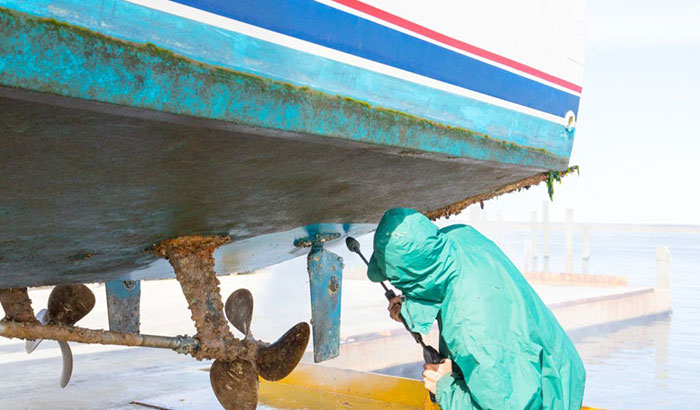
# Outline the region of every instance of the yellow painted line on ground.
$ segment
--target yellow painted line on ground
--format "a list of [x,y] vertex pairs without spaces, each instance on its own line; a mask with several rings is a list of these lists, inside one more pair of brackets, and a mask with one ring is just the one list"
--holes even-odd
[[[372,408],[437,409],[437,406],[431,407],[425,405],[430,403],[428,395],[421,382],[416,380],[334,368],[302,363],[287,377],[276,383],[261,382],[260,393],[261,402],[267,404],[267,391],[276,394],[269,399],[279,398],[278,394],[296,389],[301,392],[294,394],[296,401],[307,392],[312,396],[321,393],[326,397],[335,396],[344,398],[352,408],[362,408],[366,404]],[[272,386],[267,384],[284,385],[284,387]],[[308,405],[308,408],[322,408]],[[293,408],[306,408],[304,407],[289,407]]]
[[316,390],[288,384],[265,382],[261,382],[259,396],[260,403],[276,408],[285,409],[303,409],[326,410],[346,409],[361,410],[404,410],[439,409],[438,407],[414,406],[393,402],[370,399],[362,397],[351,396],[320,390]]
[[[421,381],[409,379],[302,363],[288,376],[277,382],[270,382],[260,379],[259,403],[278,408],[331,410],[340,409],[367,410],[377,409],[439,410],[439,406],[430,402],[428,394]],[[590,407],[583,407],[582,410],[603,410]]]

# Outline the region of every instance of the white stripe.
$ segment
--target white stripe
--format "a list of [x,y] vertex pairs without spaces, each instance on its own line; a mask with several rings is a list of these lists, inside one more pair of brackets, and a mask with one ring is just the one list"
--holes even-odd
[[412,31],[375,17],[349,7],[337,3],[332,0],[313,0],[315,1],[363,18],[403,33],[423,40],[458,53],[480,61],[516,74],[522,77],[530,79],[567,93],[580,97],[580,93],[560,85],[530,74],[521,71],[507,65],[502,64],[481,56],[467,52]]
[[366,4],[425,27],[434,29],[438,32],[524,64],[579,85],[583,79],[583,10],[584,0],[492,0],[486,1],[426,0],[361,0]]
[[[316,55],[336,61],[415,83],[466,97],[547,120],[565,126],[565,118],[561,117],[460,87],[383,64],[312,43],[235,20],[167,0],[126,0],[126,1],[162,11],[192,20],[238,33],[300,51]],[[310,82],[307,86],[314,86]]]

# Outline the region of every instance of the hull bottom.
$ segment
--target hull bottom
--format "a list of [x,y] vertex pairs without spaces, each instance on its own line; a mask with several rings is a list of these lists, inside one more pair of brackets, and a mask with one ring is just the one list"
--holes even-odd
[[[233,248],[227,255],[226,271],[246,271],[296,256],[292,237],[304,232],[312,233],[325,226],[335,233],[356,235],[370,230],[373,225],[387,208],[402,206],[428,212],[536,175],[544,170],[484,161],[443,157],[404,149],[301,134],[240,126],[220,121],[206,120],[6,88],[0,88],[0,120],[3,125],[0,170],[0,213],[3,228],[0,234],[0,288],[114,280],[141,268],[141,279],[172,277],[171,269],[147,269],[157,258],[144,250],[162,240],[182,235],[230,234]],[[276,233],[276,241],[253,239]]]

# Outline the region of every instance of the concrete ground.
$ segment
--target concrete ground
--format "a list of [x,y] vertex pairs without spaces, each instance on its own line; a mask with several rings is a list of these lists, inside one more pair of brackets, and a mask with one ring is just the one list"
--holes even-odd
[[[2,338],[0,342],[0,374],[3,378],[0,384],[1,409],[142,409],[134,401],[169,408],[196,409],[219,408],[209,386],[209,375],[200,370],[210,365],[173,352],[153,349],[71,344],[75,356],[73,376],[67,388],[61,389],[58,384],[61,367],[60,350],[55,342],[46,341],[31,355],[25,354],[23,342]],[[273,341],[295,323],[310,320],[310,303],[308,293],[308,278],[305,270],[295,270],[299,272],[282,274],[269,271],[256,274],[221,277],[222,296],[226,297],[234,290],[243,287],[250,289],[256,300],[252,329],[256,338]],[[388,318],[382,288],[365,280],[348,279],[343,282],[341,336],[347,344],[366,334],[383,335],[396,334],[402,326]],[[141,333],[170,335],[195,333],[187,306],[176,280],[142,282]],[[593,288],[535,285],[536,290],[548,305],[560,305],[564,302],[619,295],[637,290],[626,288]],[[104,286],[91,285],[97,297],[97,307],[78,325],[93,328],[108,328]],[[45,306],[50,289],[29,290],[36,311]],[[561,323],[567,329],[573,324]]]

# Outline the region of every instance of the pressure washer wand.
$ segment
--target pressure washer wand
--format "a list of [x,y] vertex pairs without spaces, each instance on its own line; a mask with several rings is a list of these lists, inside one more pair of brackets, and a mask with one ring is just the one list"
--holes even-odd
[[[412,331],[401,314],[399,314],[402,323],[408,332],[412,335],[416,342],[420,344],[423,349],[423,355],[425,363],[432,364],[439,364],[443,360],[438,351],[433,347],[429,345],[426,345],[420,333]],[[346,239],[346,247],[352,252],[358,254],[368,267],[369,263],[360,250],[360,244],[355,238],[348,236]],[[389,289],[383,281],[379,283],[384,287],[386,299],[390,301],[397,296],[393,289]],[[433,402],[435,402],[435,396],[430,392],[430,397]]]
[[[369,262],[360,251],[360,247],[359,243],[355,238],[351,237],[346,237],[346,245],[351,252],[358,254],[367,266],[369,266]],[[379,282],[385,291],[385,296],[389,301],[396,296],[395,292],[387,287],[383,281]]]

